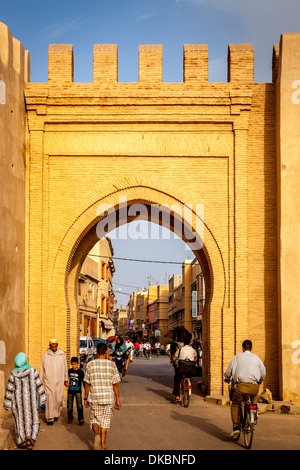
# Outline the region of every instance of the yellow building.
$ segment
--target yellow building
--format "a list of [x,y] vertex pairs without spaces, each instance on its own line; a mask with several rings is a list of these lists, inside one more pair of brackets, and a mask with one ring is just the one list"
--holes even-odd
[[136,333],[140,339],[146,335],[147,325],[147,305],[148,293],[146,289],[142,291],[135,291],[131,294],[130,299],[127,306],[127,325],[128,333]]
[[192,298],[192,328],[193,332],[192,333],[193,339],[199,338],[202,342],[202,333],[203,313],[205,305],[205,285],[204,278],[201,267],[197,259],[194,259],[191,265],[192,269],[192,282],[190,290]]
[[169,328],[173,335],[173,338],[178,341],[183,341],[183,338],[187,336],[191,338],[193,333],[192,310],[192,296],[191,292],[192,278],[192,260],[185,260],[182,265],[182,275],[174,275],[169,281]]
[[115,309],[113,313],[113,322],[115,330],[119,335],[123,336],[127,334],[127,308],[123,308],[121,305],[120,308]]
[[85,336],[98,337],[99,330],[98,313],[98,286],[99,282],[98,275],[98,263],[88,256],[82,266],[78,281],[78,305],[80,317],[80,336]]
[[161,285],[157,285],[157,294],[156,299],[151,302],[148,302],[148,310],[149,332],[149,337],[159,337],[161,343],[166,344],[170,341],[169,328],[169,286]]

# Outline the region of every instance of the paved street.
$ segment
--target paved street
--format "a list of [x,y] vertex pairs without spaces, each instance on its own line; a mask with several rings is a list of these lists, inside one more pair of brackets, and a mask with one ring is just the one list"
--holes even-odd
[[[107,450],[111,451],[148,450],[182,450],[186,451],[199,450],[243,450],[242,439],[237,444],[230,439],[231,427],[229,407],[206,403],[197,390],[197,378],[193,379],[193,392],[190,405],[187,409],[177,403],[173,404],[171,395],[173,376],[173,370],[167,357],[153,357],[150,361],[143,358],[134,359],[134,363],[130,367],[131,374],[125,376],[120,385],[121,402],[122,410],[114,412],[111,428],[108,433],[107,442]],[[270,450],[274,449],[289,450],[300,449],[300,416],[281,415],[269,412],[260,416],[255,432],[253,449],[262,450]],[[64,407],[61,418],[53,427],[47,427],[41,412],[41,428],[35,450],[93,450],[93,434],[89,427],[89,411],[85,409],[85,415],[86,423],[80,427],[75,419],[72,425],[66,423],[66,408]],[[11,441],[10,448],[15,447]]]

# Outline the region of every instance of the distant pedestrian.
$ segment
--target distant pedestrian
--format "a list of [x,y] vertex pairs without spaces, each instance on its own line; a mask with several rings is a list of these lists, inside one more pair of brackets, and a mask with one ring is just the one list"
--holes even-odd
[[201,357],[202,357],[202,352],[200,340],[199,337],[192,342],[192,346],[195,350],[197,354],[197,366],[199,366],[199,362]]
[[134,349],[134,345],[129,338],[128,338],[126,342],[127,343],[125,343],[129,353],[130,362],[133,362]]
[[84,400],[86,409],[90,407],[90,424],[95,436],[94,441],[94,450],[105,450],[105,444],[107,431],[110,427],[113,411],[113,405],[118,411],[121,408],[119,394],[119,389],[118,384],[121,380],[115,362],[107,359],[108,348],[106,344],[100,343],[97,346],[97,354],[98,358],[88,363],[86,374],[84,379],[85,383],[85,396]]
[[83,410],[82,397],[82,390],[83,384],[84,374],[83,370],[79,366],[79,362],[78,357],[71,357],[71,367],[68,371],[68,376],[69,380],[68,385],[67,406],[68,422],[70,425],[73,421],[73,409],[74,397],[76,401],[78,420],[81,426],[84,422]]
[[64,385],[68,385],[68,370],[65,352],[62,349],[58,348],[58,339],[52,339],[49,343],[49,347],[44,354],[42,358],[40,372],[40,376],[43,383],[47,399],[45,412],[45,416],[47,421],[47,425],[53,425],[53,422],[58,420],[62,409],[63,401]]
[[158,340],[155,344],[155,347],[157,358],[160,354],[161,345],[159,341]]
[[135,356],[138,357],[139,357],[140,349],[140,344],[137,340],[134,345],[135,349]]
[[46,394],[40,377],[36,369],[27,364],[27,358],[26,354],[21,352],[15,356],[15,369],[11,371],[5,393],[4,400],[4,409],[12,411],[15,420],[16,436],[16,442],[19,447],[25,449],[32,449],[37,439],[40,427],[38,408],[38,403],[44,404],[46,401]]
[[175,354],[175,353],[179,348],[179,347],[178,343],[174,340],[172,340],[170,344],[170,360],[171,364],[173,362],[173,358]]

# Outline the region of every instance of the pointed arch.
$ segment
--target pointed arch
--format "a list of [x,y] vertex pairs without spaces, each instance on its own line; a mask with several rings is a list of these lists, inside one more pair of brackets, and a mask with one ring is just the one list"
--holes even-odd
[[[85,209],[68,227],[56,253],[55,260],[50,281],[55,286],[54,290],[56,294],[52,301],[54,317],[65,317],[66,339],[66,350],[71,354],[76,351],[79,334],[76,287],[76,280],[83,262],[89,251],[99,239],[97,235],[96,226],[104,218],[99,213],[99,206],[114,208],[116,213],[120,212],[120,200],[126,198],[128,206],[136,204],[143,204],[147,207],[157,204],[161,209],[174,207],[174,218],[180,218],[187,203],[180,199],[176,190],[176,197],[157,188],[157,182],[138,182],[133,179],[119,181],[110,187],[104,188],[106,195],[96,200],[94,191],[94,201],[86,205]],[[223,360],[222,347],[220,347],[223,342],[223,314],[226,292],[226,275],[222,253],[212,232],[203,219],[204,231],[204,242],[203,247],[193,250],[203,269],[207,292],[203,326],[203,345],[205,353],[203,366],[206,389],[211,392],[218,392],[222,391]],[[211,374],[212,362],[219,365],[220,374]],[[195,232],[197,215],[193,209],[194,218],[190,228]],[[116,224],[121,226],[124,220],[118,220]],[[174,226],[170,229],[174,231]]]

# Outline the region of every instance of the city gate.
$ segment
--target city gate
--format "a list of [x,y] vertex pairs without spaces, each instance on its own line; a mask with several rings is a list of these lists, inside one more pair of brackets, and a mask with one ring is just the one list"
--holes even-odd
[[[24,89],[27,122],[26,151],[25,346],[31,364],[38,368],[50,337],[58,337],[60,346],[71,356],[77,354],[79,323],[76,299],[76,280],[85,256],[98,239],[97,226],[106,214],[99,213],[99,206],[114,208],[118,224],[122,226],[120,201],[126,200],[129,208],[138,203],[148,208],[156,204],[162,209],[176,206],[179,219],[187,206],[191,211],[191,230],[197,233],[197,206],[204,206],[202,248],[195,247],[194,252],[202,266],[208,290],[203,322],[204,360],[203,378],[207,393],[220,394],[224,391],[223,374],[232,356],[240,351],[243,339],[252,339],[255,352],[261,357],[267,368],[266,386],[278,397],[296,399],[297,374],[292,357],[299,334],[299,325],[292,333],[289,326],[297,322],[290,318],[282,297],[283,281],[286,289],[287,270],[284,250],[290,250],[290,231],[284,232],[282,221],[287,217],[285,209],[290,200],[285,198],[286,173],[283,178],[277,166],[286,157],[283,141],[291,136],[291,130],[281,126],[288,106],[300,111],[291,100],[282,101],[284,84],[290,81],[291,50],[300,52],[300,36],[296,35],[282,35],[281,45],[273,45],[273,83],[254,83],[254,48],[249,44],[228,45],[228,83],[212,83],[208,82],[208,48],[203,45],[185,45],[183,52],[183,83],[167,83],[163,82],[163,56],[162,45],[139,46],[139,81],[135,83],[118,83],[118,53],[116,45],[94,45],[93,83],[74,83],[73,49],[72,45],[49,45],[48,83],[27,83]],[[293,139],[295,149],[297,136],[295,132]]]

